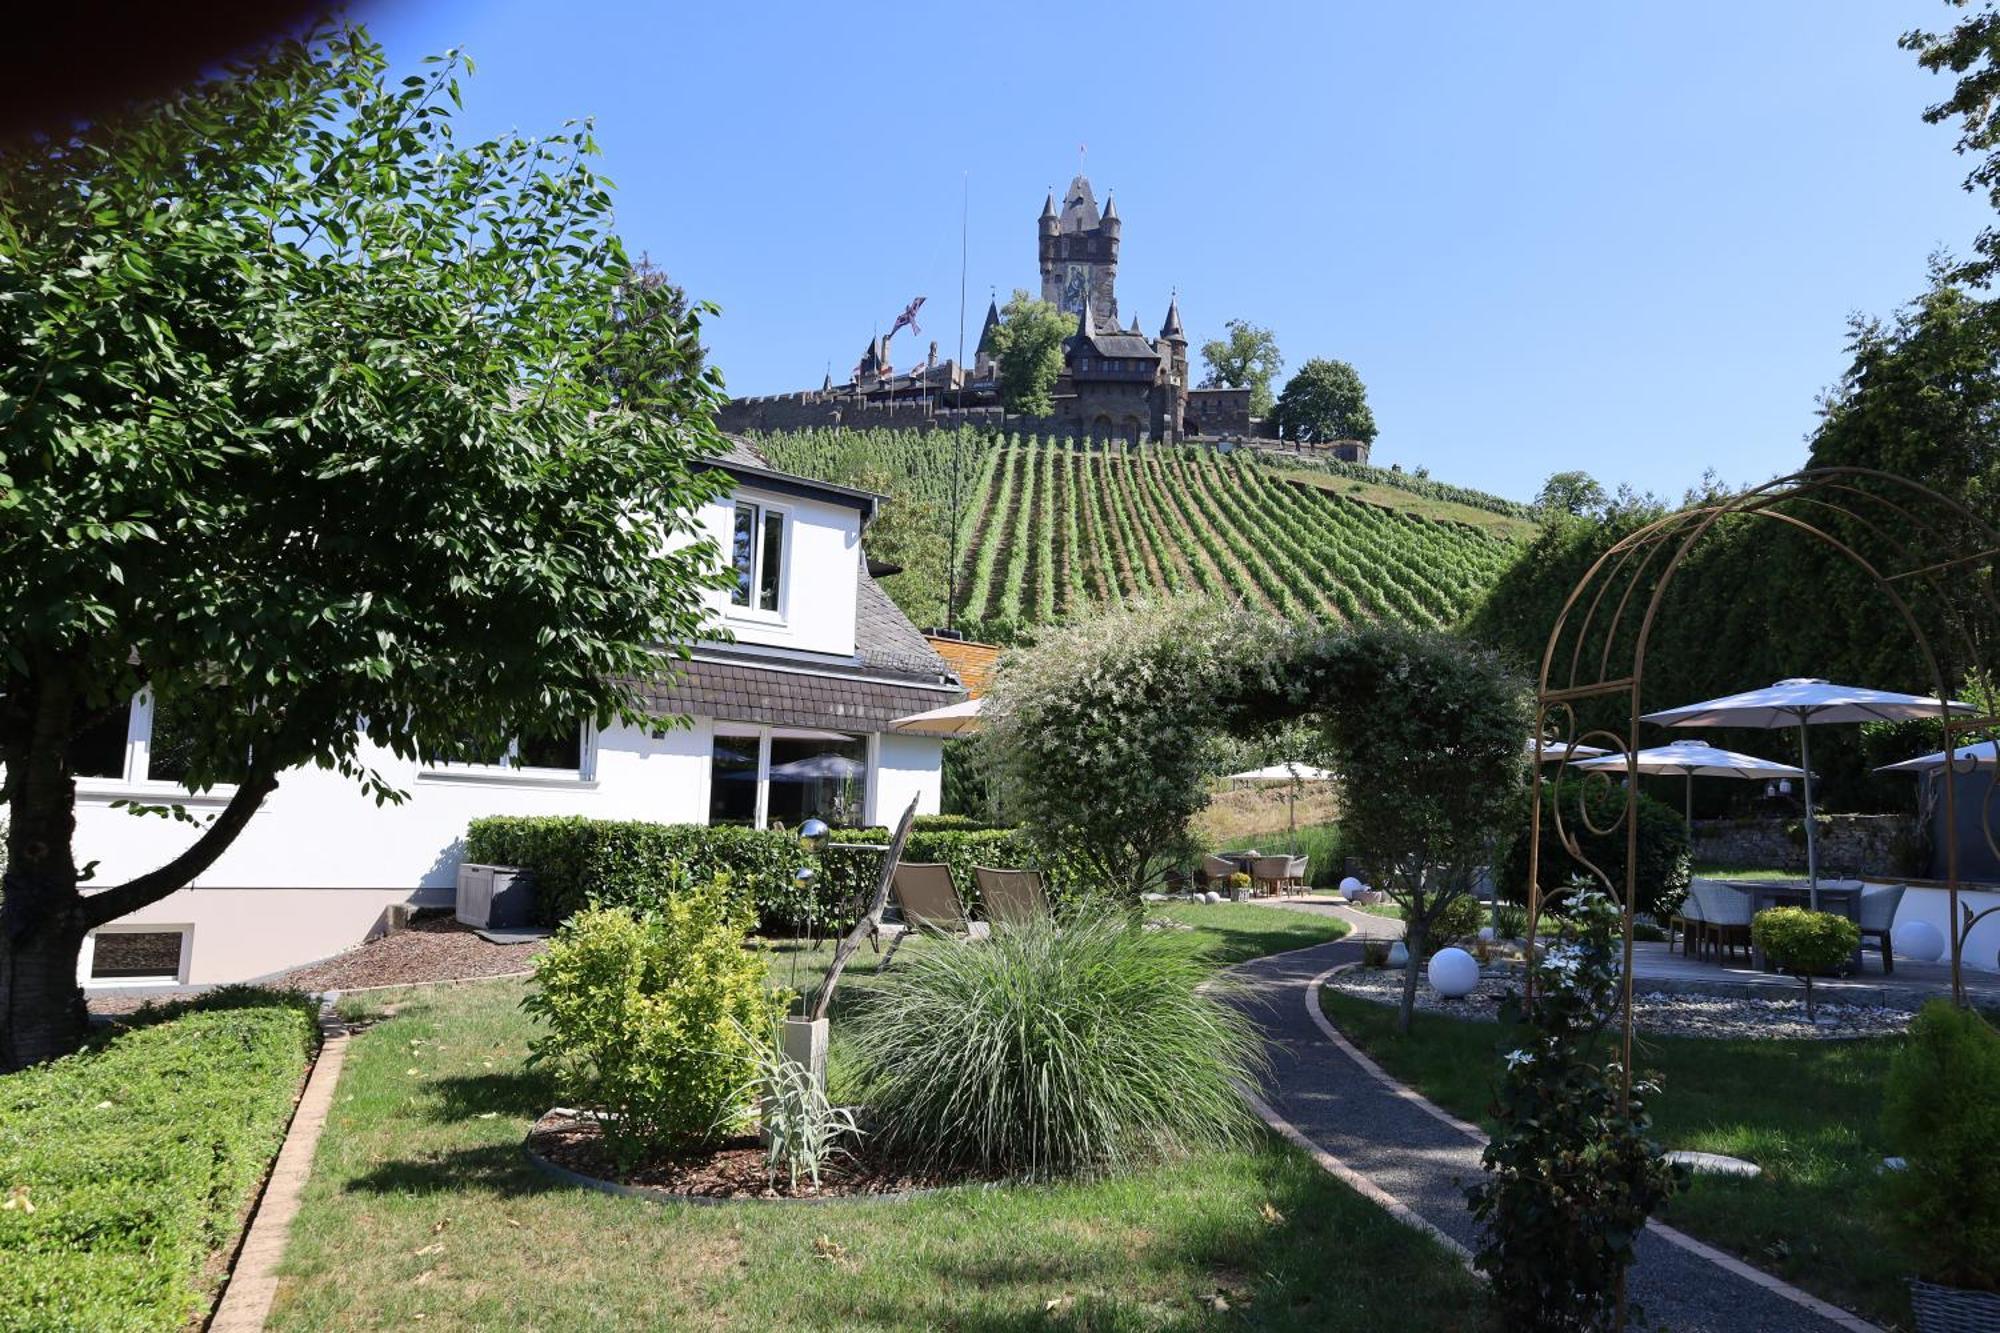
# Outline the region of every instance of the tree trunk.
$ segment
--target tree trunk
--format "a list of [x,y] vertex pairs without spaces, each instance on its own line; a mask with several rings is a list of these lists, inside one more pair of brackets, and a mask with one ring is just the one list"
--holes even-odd
[[88,1030],[87,1013],[76,973],[85,932],[79,897],[69,888],[70,909],[51,903],[41,911],[29,905],[61,896],[10,872],[0,904],[0,1074],[72,1053],[82,1045]]
[[1398,1020],[1398,1032],[1405,1035],[1411,1030],[1423,945],[1427,936],[1427,922],[1421,917],[1413,916],[1406,912],[1404,940],[1407,956]]

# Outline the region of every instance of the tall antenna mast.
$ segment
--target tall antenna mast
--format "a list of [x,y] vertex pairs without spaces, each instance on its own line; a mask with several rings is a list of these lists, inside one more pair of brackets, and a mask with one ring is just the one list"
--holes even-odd
[[954,435],[952,449],[951,480],[948,544],[947,599],[945,610],[945,628],[950,631],[954,626],[959,558],[958,546],[962,497],[962,477],[964,416],[963,385],[965,374],[964,350],[968,253],[969,171],[962,171],[961,239],[961,278],[957,349],[955,370],[956,380]]

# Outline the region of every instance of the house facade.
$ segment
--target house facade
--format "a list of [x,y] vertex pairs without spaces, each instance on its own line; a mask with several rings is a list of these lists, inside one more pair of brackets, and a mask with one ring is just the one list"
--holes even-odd
[[[523,739],[492,763],[419,765],[362,742],[362,757],[408,796],[400,805],[378,805],[352,781],[311,767],[288,772],[236,841],[192,886],[94,933],[82,950],[78,979],[88,989],[248,981],[330,956],[365,940],[394,905],[445,906],[451,902],[468,823],[486,815],[579,815],[594,818],[792,827],[811,815],[847,824],[888,823],[915,797],[920,813],[940,808],[942,740],[892,731],[891,722],[965,697],[955,674],[867,574],[860,543],[876,497],[772,471],[747,445],[736,444],[710,463],[733,479],[730,494],[708,504],[700,520],[736,574],[734,587],[710,595],[715,637],[696,644],[671,685],[641,684],[647,712],[675,724],[661,736],[631,725]],[[181,804],[198,820],[222,808],[230,792],[187,793],[176,781],[175,723],[143,695],[99,733],[78,742],[77,848],[80,865],[96,861],[95,882],[112,885],[166,862],[199,833],[187,823],[133,814],[113,803]]]

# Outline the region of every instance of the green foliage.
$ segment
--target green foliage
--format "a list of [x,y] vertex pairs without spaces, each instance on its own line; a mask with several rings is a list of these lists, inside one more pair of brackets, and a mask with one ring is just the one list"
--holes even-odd
[[588,908],[569,918],[535,962],[536,988],[522,1003],[548,1029],[531,1044],[531,1062],[552,1067],[564,1097],[574,1105],[606,1113],[601,1125],[606,1147],[622,1168],[728,1135],[749,1115],[758,1041],[749,1035],[773,1023],[786,1004],[784,993],[765,986],[766,960],[744,944],[755,917],[723,878],[668,895],[657,907],[638,914],[623,908]]
[[1883,1121],[1886,1134],[1907,1163],[1906,1169],[1885,1177],[1893,1223],[1919,1261],[1921,1277],[1946,1285],[2000,1292],[2000,1158],[1993,1150],[2000,1137],[2000,1037],[1982,1015],[1940,999],[1930,1001],[1911,1026],[1908,1043],[1896,1056],[1886,1082]]
[[1263,1057],[1255,1031],[1239,1009],[1199,987],[1210,974],[1170,932],[1143,929],[1118,915],[1000,930],[984,942],[939,939],[926,951],[905,955],[869,989],[852,1022],[852,1054],[884,1147],[893,1155],[924,1166],[1039,1178],[1094,1173],[1246,1139],[1256,1128],[1237,1089],[1255,1085]]
[[[467,836],[467,859],[475,863],[525,866],[535,872],[538,919],[557,924],[591,903],[652,910],[690,885],[726,876],[735,894],[753,906],[762,930],[842,930],[858,916],[860,899],[876,884],[881,858],[873,853],[832,848],[816,855],[802,848],[794,832],[723,826],[596,820],[575,816],[501,816],[473,820]],[[973,866],[1044,869],[1057,895],[1071,880],[1064,867],[1034,854],[1024,835],[1013,829],[926,826],[914,830],[905,851],[906,860],[949,863],[967,900],[977,903]],[[836,830],[834,841],[887,843],[886,829]],[[802,867],[816,871],[803,885],[795,876]]]
[[[402,80],[363,31],[326,28],[171,96],[50,138],[15,137],[0,160],[0,576],[9,651],[0,665],[0,756],[13,808],[9,938],[78,939],[59,919],[101,924],[181,887],[234,838],[281,771],[307,763],[341,771],[382,801],[399,798],[358,740],[407,760],[495,752],[524,730],[586,718],[655,727],[633,687],[668,667],[657,646],[693,640],[719,563],[712,543],[690,540],[694,511],[715,487],[693,464],[721,447],[710,423],[719,383],[698,367],[697,325],[657,289],[632,312],[631,265],[611,228],[612,204],[588,126],[474,142],[452,137],[465,61],[455,53]],[[70,849],[68,744],[75,730],[144,687],[197,721],[184,755],[189,787],[239,781],[238,801],[202,835],[201,855],[79,901]],[[0,1030],[0,1067],[12,1062],[10,1033]]]
[[1838,914],[1793,907],[1770,908],[1756,914],[1751,925],[1752,942],[1783,970],[1800,978],[1804,984],[1808,1019],[1814,1017],[1813,976],[1836,972],[1849,962],[1860,942],[1859,929],[1855,922]]
[[[1547,889],[1585,878],[1623,900],[1626,880],[1627,835],[1623,823],[1626,794],[1622,787],[1602,781],[1572,777],[1542,784],[1540,879],[1545,888],[1545,904],[1554,897]],[[1685,900],[1692,872],[1692,858],[1683,814],[1641,792],[1638,799],[1639,838],[1636,912],[1666,922]],[[1496,891],[1513,903],[1525,905],[1528,899],[1529,824],[1526,800],[1510,832],[1514,835],[1496,869]],[[1589,866],[1572,856],[1563,842],[1564,833],[1575,839]],[[1609,883],[1599,882],[1591,866],[1602,871]]]
[[1486,904],[1467,894],[1459,894],[1449,899],[1430,922],[1424,946],[1427,954],[1434,954],[1440,949],[1464,944],[1476,938],[1480,929],[1489,923],[1489,910]]
[[83,1051],[0,1080],[0,1272],[0,1328],[11,1330],[182,1330],[198,1318],[214,1284],[209,1259],[228,1245],[283,1138],[316,1036],[312,1005],[299,997],[235,988],[211,1002],[185,1004],[144,1016],[132,1030],[100,1033]]
[[1201,387],[1250,388],[1250,412],[1253,417],[1266,417],[1273,408],[1272,382],[1283,369],[1283,360],[1273,331],[1240,319],[1226,321],[1227,338],[1205,341],[1199,353],[1209,369]]
[[842,1141],[862,1136],[852,1109],[832,1105],[818,1076],[805,1065],[792,1059],[785,1050],[782,1024],[775,1021],[760,1040],[745,1032],[755,1063],[750,1095],[759,1107],[760,1126],[766,1140],[767,1181],[774,1183],[781,1167],[786,1172],[790,1189],[796,1194],[802,1171],[815,1191],[820,1187],[822,1166],[849,1153]]
[[1519,1043],[1507,1054],[1491,1111],[1498,1129],[1482,1157],[1487,1179],[1467,1192],[1484,1236],[1476,1261],[1489,1278],[1495,1307],[1508,1330],[1587,1330],[1609,1327],[1621,1280],[1649,1214],[1687,1182],[1684,1170],[1670,1166],[1650,1137],[1645,1102],[1658,1088],[1635,1079],[1628,1108],[1619,1106],[1623,1067],[1605,1055],[1604,1033],[1614,1020],[1620,984],[1622,913],[1607,897],[1581,887],[1573,896],[1561,938],[1535,961],[1536,1002],[1525,1015],[1517,996],[1506,1002],[1502,1015]]
[[1533,508],[1545,515],[1560,515],[1578,517],[1600,515],[1608,508],[1610,500],[1602,485],[1588,473],[1580,470],[1554,472],[1548,477],[1536,498]]
[[1276,404],[1275,414],[1282,439],[1319,442],[1349,439],[1372,443],[1378,432],[1362,381],[1352,365],[1344,361],[1316,358],[1306,361],[1287,383]]
[[[1917,54],[1920,66],[1933,73],[1949,72],[1958,77],[1949,98],[1926,109],[1924,119],[1938,125],[1956,118],[1961,122],[1956,151],[1975,160],[1963,183],[1968,192],[1984,193],[1995,209],[2000,209],[2000,116],[1995,97],[2000,95],[2000,13],[1989,3],[1963,19],[1946,34],[1915,30],[1904,34],[1899,45]],[[1979,257],[1960,266],[1953,274],[1955,279],[1985,286],[2000,269],[2000,232],[1989,226],[1974,241]],[[1966,8],[1966,0],[1947,0],[1955,8]]]
[[1005,804],[1041,844],[1072,861],[1097,884],[1133,900],[1169,868],[1189,860],[1188,821],[1205,806],[1215,744],[1215,696],[1232,674],[1243,640],[1258,632],[1258,622],[1245,614],[1209,603],[1180,602],[1127,609],[1047,631],[1034,646],[1009,653],[997,673],[985,708],[986,732],[1003,785]]
[[993,332],[992,349],[999,365],[999,393],[1006,411],[1032,416],[1047,416],[1053,411],[1053,391],[1063,371],[1063,343],[1075,331],[1076,321],[1053,304],[1033,298],[1024,290],[1017,289],[1002,309],[1002,322]]
[[1459,504],[1514,518],[1530,519],[1536,515],[1535,507],[1489,493],[1390,468],[1327,457],[1306,456],[1296,457],[1287,456],[1283,460],[1285,467],[1317,471],[1405,491],[1416,496]]

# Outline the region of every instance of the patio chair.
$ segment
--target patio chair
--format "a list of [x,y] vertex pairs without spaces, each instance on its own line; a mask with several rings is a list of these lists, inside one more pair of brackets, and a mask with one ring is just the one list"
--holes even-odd
[[1229,877],[1239,872],[1239,866],[1234,862],[1211,853],[1204,856],[1202,867],[1202,880],[1210,886],[1226,885]]
[[1891,933],[1895,917],[1907,885],[1866,887],[1861,894],[1858,916],[1864,951],[1870,939],[1876,942],[1881,953],[1885,974],[1893,974],[1893,957]]
[[1679,930],[1681,942],[1681,952],[1684,957],[1694,957],[1705,925],[1701,912],[1701,904],[1693,889],[1692,881],[1679,909],[1670,918],[1668,924],[1669,931]]
[[888,966],[903,939],[914,930],[930,930],[973,938],[984,938],[988,932],[984,923],[972,921],[965,911],[947,864],[901,862],[894,869],[891,884],[891,894],[902,919],[902,928],[898,930],[883,958],[882,968]]
[[1310,857],[1306,855],[1287,858],[1289,862],[1286,883],[1287,892],[1304,893],[1309,886],[1308,870]]
[[1691,893],[1698,899],[1703,922],[1702,933],[1704,944],[1713,947],[1718,962],[1722,961],[1725,949],[1732,960],[1739,944],[1747,951],[1751,944],[1752,899],[1749,892],[1716,881],[1698,880],[1691,885]]
[[1277,896],[1287,881],[1293,857],[1281,856],[1259,856],[1251,862],[1251,874],[1253,882],[1253,893]]
[[974,866],[974,875],[987,922],[1005,926],[1026,925],[1050,915],[1042,873],[1035,871]]

